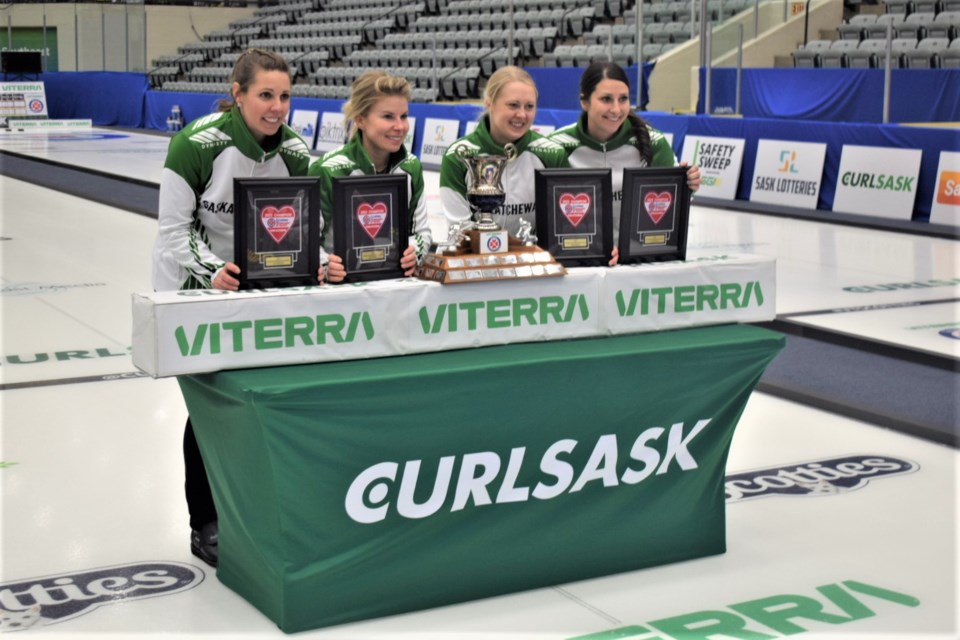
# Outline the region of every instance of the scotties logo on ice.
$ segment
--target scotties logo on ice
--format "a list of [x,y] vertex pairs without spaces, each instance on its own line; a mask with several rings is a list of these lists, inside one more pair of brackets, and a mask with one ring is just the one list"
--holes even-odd
[[914,472],[919,469],[919,465],[908,460],[876,455],[857,455],[802,463],[745,472],[725,476],[726,499],[728,503],[750,500],[774,495],[791,496],[811,496],[832,495],[852,491],[865,486],[871,479]]
[[0,632],[14,631],[62,622],[85,614],[100,606],[133,600],[172,594],[192,588],[203,581],[205,574],[199,569],[187,564],[168,562],[158,562],[114,566],[81,572],[4,583],[0,584]]

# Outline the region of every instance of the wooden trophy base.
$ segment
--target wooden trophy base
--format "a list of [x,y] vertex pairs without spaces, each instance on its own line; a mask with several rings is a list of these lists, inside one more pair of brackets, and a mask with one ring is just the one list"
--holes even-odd
[[518,280],[541,277],[554,277],[566,275],[566,270],[563,265],[557,262],[549,252],[537,246],[526,246],[514,237],[508,237],[508,250],[495,253],[479,253],[479,246],[483,244],[480,236],[481,232],[472,229],[466,233],[468,239],[454,249],[427,255],[417,274],[418,278],[446,284],[506,280]]

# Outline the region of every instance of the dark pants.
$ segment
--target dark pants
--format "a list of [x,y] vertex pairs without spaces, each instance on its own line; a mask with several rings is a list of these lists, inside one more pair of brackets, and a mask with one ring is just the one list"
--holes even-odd
[[200,530],[204,525],[217,520],[216,508],[213,501],[208,479],[201,454],[198,446],[190,419],[188,418],[185,429],[183,445],[185,466],[185,490],[191,529]]

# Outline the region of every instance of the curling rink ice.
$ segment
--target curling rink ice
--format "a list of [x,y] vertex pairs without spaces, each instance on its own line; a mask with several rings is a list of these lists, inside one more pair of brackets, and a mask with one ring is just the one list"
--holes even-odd
[[[281,638],[285,636],[267,617],[218,581],[214,571],[190,554],[181,447],[186,410],[176,380],[143,377],[130,362],[131,294],[150,291],[150,264],[157,220],[0,175],[0,250],[2,257],[0,308],[0,430],[0,631],[49,638]],[[296,638],[341,639],[667,640],[671,638],[854,638],[942,640],[958,638],[958,451],[952,448],[754,391],[737,428],[727,464],[728,489],[727,553],[638,571],[295,634]],[[956,360],[959,352],[957,241],[696,206],[691,213],[689,257],[750,253],[777,257],[777,314],[810,327]],[[0,135],[0,150],[157,183],[168,140],[165,136],[95,129],[88,135]],[[135,576],[155,565],[178,567],[189,578],[173,588],[160,580],[138,585]],[[882,472],[861,475],[836,469],[841,459],[874,460]],[[436,172],[427,174],[428,204],[441,231]],[[958,394],[942,399],[956,408]]]

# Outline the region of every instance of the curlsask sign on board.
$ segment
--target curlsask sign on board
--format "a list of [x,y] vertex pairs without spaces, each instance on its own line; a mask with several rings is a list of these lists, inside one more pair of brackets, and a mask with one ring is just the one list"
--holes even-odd
[[750,201],[812,209],[816,209],[821,185],[826,148],[826,144],[762,139],[758,143]]
[[892,219],[911,220],[913,215],[922,151],[918,149],[907,149],[843,145],[833,207],[833,211],[868,215]]

